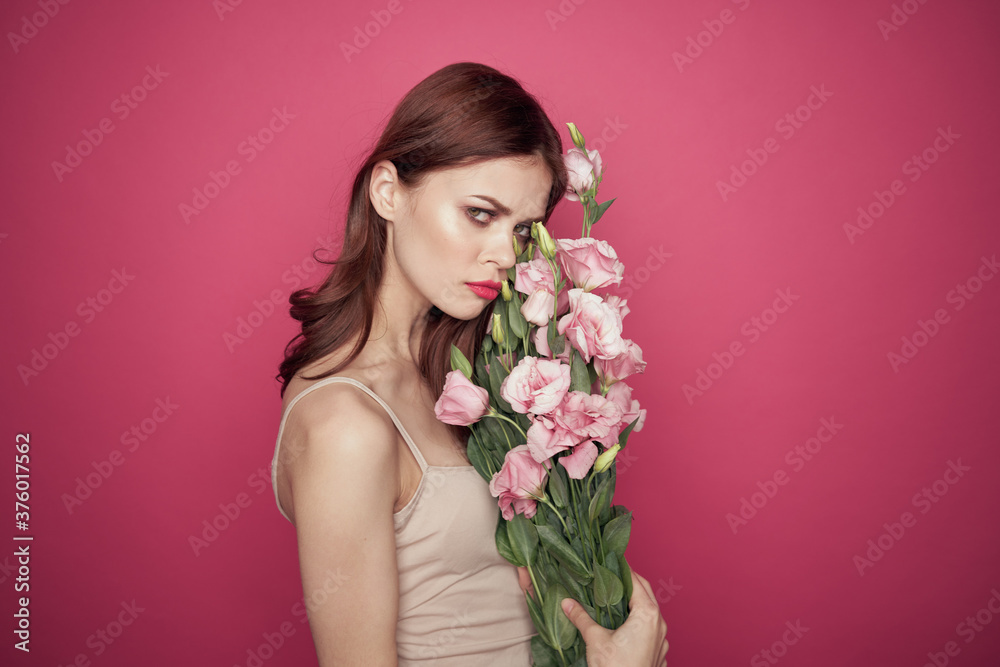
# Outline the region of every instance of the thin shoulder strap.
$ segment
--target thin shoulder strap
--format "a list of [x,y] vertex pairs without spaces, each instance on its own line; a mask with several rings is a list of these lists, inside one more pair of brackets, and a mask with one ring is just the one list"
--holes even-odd
[[422,472],[426,472],[427,464],[422,454],[396,415],[385,401],[364,384],[352,378],[340,376],[333,376],[323,379],[313,384],[295,396],[286,408],[280,422],[275,451],[271,465],[272,485],[274,489],[276,502],[281,513],[288,518],[281,507],[277,492],[277,464],[283,431],[288,415],[299,400],[309,393],[323,386],[336,382],[345,382],[358,387],[378,402],[387,412],[400,432],[417,461]]

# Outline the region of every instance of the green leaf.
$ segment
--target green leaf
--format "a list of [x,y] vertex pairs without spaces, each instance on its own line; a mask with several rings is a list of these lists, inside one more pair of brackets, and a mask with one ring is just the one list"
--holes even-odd
[[486,335],[482,342],[481,348],[483,352],[488,353],[492,351],[493,345],[493,341],[492,336]]
[[514,412],[513,408],[502,396],[500,392],[500,388],[503,382],[509,374],[497,358],[495,357],[491,360],[489,369],[491,396],[496,403],[499,410],[508,413]]
[[628,437],[631,432],[633,428],[639,420],[639,415],[620,433],[618,440],[619,445],[624,448],[627,442]]
[[621,575],[621,579],[623,583],[624,589],[623,598],[626,600],[631,600],[633,589],[631,571],[626,559],[623,555],[619,555],[618,558]]
[[612,478],[608,475],[600,483],[595,493],[590,502],[588,513],[591,523],[597,519],[602,510],[609,507],[612,489]]
[[555,643],[551,636],[541,608],[536,600],[529,594],[525,591],[525,597],[531,618],[536,629],[544,642],[550,646],[555,647]]
[[492,480],[492,475],[490,471],[491,458],[485,451],[480,440],[474,430],[467,443],[466,452],[470,462],[479,474],[488,482]]
[[588,364],[584,361],[582,356],[579,351],[574,348],[572,353],[571,362],[571,383],[568,391],[583,391],[589,394],[592,385],[588,368]]
[[450,361],[452,370],[459,370],[465,375],[467,379],[471,379],[472,375],[472,365],[462,351],[455,345],[451,343],[451,352]]
[[558,654],[553,648],[548,645],[540,633],[531,637],[531,645],[532,667],[562,667]]
[[520,559],[513,549],[509,537],[507,527],[507,521],[503,519],[502,514],[498,509],[498,519],[495,534],[495,540],[499,554],[512,564],[521,567],[526,566],[526,562]]
[[558,325],[551,320],[547,330],[547,341],[553,356],[554,357],[562,353],[564,349],[566,342],[565,334],[557,334]]
[[563,567],[558,570],[560,580],[567,589],[572,597],[577,600],[585,602],[590,601],[591,595],[585,585],[593,578],[589,576],[586,579],[578,578],[569,568]]
[[615,200],[617,198],[612,198],[612,199],[602,203],[597,206],[591,225],[595,224],[603,215]]
[[569,502],[569,494],[565,469],[562,465],[554,465],[548,475],[548,486],[549,494],[556,506],[560,508],[566,508]]
[[592,574],[581,557],[563,538],[552,526],[537,526],[536,529],[538,538],[550,554],[554,557],[575,575],[582,578],[585,583],[590,581]]
[[512,549],[519,560],[528,565],[534,564],[537,554],[539,537],[535,525],[522,514],[515,514],[507,523],[508,533]]
[[576,639],[578,631],[563,611],[560,604],[562,600],[568,596],[566,589],[557,582],[546,591],[543,606],[543,617],[548,626],[553,638],[561,649],[568,649]]
[[508,308],[508,316],[511,330],[514,336],[520,339],[527,335],[528,323],[520,311],[520,303],[516,296],[507,302]]
[[630,530],[632,518],[632,512],[627,513],[627,514],[613,518],[604,526],[603,533],[603,543],[606,561],[612,552],[620,555],[624,555],[630,535]]
[[594,567],[595,578],[594,581],[594,597],[595,605],[602,607],[606,607],[615,604],[622,599],[623,592],[623,586],[621,581],[616,574],[607,568],[595,562]]

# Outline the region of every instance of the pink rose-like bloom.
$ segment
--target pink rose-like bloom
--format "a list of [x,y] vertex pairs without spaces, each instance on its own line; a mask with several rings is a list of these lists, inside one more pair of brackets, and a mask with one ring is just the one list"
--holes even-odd
[[544,415],[535,417],[526,434],[527,438],[527,445],[534,459],[538,462],[543,462],[550,458],[557,453],[573,447],[579,443],[580,438]]
[[588,363],[594,356],[604,359],[613,359],[625,351],[625,344],[621,336],[622,320],[619,309],[606,303],[601,297],[578,288],[569,290],[570,312],[559,319],[556,332],[567,335],[567,341],[575,347]]
[[522,262],[515,265],[515,274],[514,289],[524,294],[531,294],[538,290],[544,290],[554,294],[554,279],[551,268],[548,262],[536,246],[534,258],[527,262]]
[[621,297],[617,295],[612,295],[605,295],[604,299],[607,305],[618,309],[622,320],[630,312],[630,308],[627,305],[627,299]]
[[646,415],[646,409],[640,409],[638,401],[631,398],[631,388],[625,382],[616,382],[608,391],[606,398],[616,404],[621,411],[622,417],[620,422],[612,427],[608,435],[604,438],[599,440],[604,446],[609,447],[616,443],[622,431],[637,417],[639,418],[631,432],[639,432],[643,427]]
[[643,373],[647,363],[642,358],[642,349],[630,339],[623,339],[625,350],[619,355],[611,359],[596,358],[595,363],[595,370],[600,378],[603,378],[605,385],[612,385],[623,379],[635,374]]
[[524,302],[521,306],[520,311],[526,320],[537,326],[547,326],[550,320],[554,317],[555,298],[552,293],[543,289],[538,289],[532,293]]
[[549,464],[543,464],[534,460],[526,445],[520,445],[508,451],[501,469],[492,478],[489,485],[491,495],[498,498],[504,520],[511,520],[515,513],[521,513],[527,518],[532,518],[537,510],[536,501],[532,496],[541,497]]
[[552,418],[559,426],[576,435],[582,440],[599,439],[605,438],[613,427],[622,420],[622,408],[616,402],[598,394],[592,394],[581,391],[570,391]]
[[557,259],[562,267],[564,274],[570,278],[575,286],[587,292],[614,284],[619,285],[623,279],[624,265],[618,260],[616,252],[607,241],[586,237],[577,239],[563,239],[555,240],[558,252]]
[[602,158],[597,150],[589,150],[585,153],[581,149],[574,147],[566,152],[563,157],[568,175],[568,183],[565,198],[572,201],[579,201],[579,195],[594,186],[595,179],[601,176],[603,169]]
[[434,407],[435,413],[439,421],[449,424],[467,426],[478,421],[489,412],[489,395],[487,390],[474,384],[459,370],[452,370],[447,374],[444,388]]
[[500,395],[519,413],[547,414],[556,408],[562,401],[570,385],[570,367],[558,361],[527,356],[520,360],[501,384]]
[[588,440],[576,446],[570,455],[563,456],[558,459],[566,470],[568,477],[575,479],[583,479],[588,475],[599,453],[597,447],[593,442]]

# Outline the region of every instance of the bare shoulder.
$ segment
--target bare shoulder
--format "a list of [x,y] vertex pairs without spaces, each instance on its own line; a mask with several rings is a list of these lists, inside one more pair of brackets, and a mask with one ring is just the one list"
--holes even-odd
[[382,489],[391,505],[395,503],[398,475],[397,430],[387,412],[370,396],[359,388],[347,383],[333,382],[314,389],[301,397],[287,414],[281,441],[277,472],[278,496],[282,506],[294,523],[294,487],[308,480],[322,485],[324,479],[333,479],[335,469],[354,470],[352,480],[359,484],[372,484]]

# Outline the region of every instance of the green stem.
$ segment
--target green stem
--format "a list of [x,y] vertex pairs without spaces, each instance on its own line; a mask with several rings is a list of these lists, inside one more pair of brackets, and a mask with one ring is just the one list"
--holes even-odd
[[558,509],[545,497],[539,499],[545,504],[551,508],[559,519],[563,526],[564,532],[569,538],[570,532],[566,523]]
[[[485,416],[496,418],[508,422],[514,426],[523,437],[525,441],[527,440],[526,433],[521,428],[519,424],[502,414],[491,407],[491,411]],[[503,430],[506,436],[506,429]],[[508,446],[510,442],[508,438]]]

